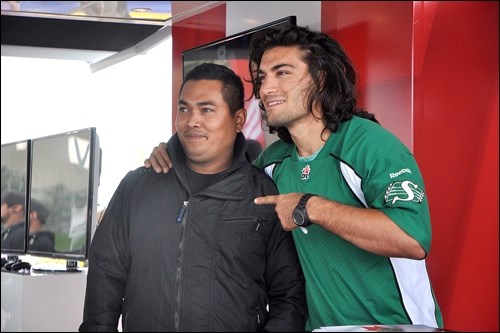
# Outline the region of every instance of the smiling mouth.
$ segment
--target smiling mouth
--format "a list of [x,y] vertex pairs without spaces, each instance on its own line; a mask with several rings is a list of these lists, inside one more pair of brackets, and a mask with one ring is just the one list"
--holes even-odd
[[271,107],[279,105],[284,103],[286,101],[284,100],[272,100],[270,101],[266,101],[266,107]]
[[185,139],[191,141],[200,141],[206,139],[206,136],[202,134],[189,133],[184,135]]

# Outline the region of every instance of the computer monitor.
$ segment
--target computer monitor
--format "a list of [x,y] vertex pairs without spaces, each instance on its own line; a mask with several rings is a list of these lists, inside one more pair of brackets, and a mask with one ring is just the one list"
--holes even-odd
[[68,268],[44,265],[33,265],[32,270],[78,270],[76,263],[87,259],[90,245],[97,223],[97,197],[101,166],[101,152],[98,136],[95,128],[86,128],[78,130],[44,137],[32,139],[31,160],[31,172],[29,198],[29,206],[27,254],[67,260]]
[[[243,79],[249,79],[248,69],[249,69],[248,63],[249,57],[248,50],[251,38],[257,32],[273,27],[284,27],[296,25],[296,16],[289,16],[278,20],[270,22],[218,40],[182,52],[183,70],[183,77],[196,66],[203,63],[215,63],[227,66],[234,70]],[[243,66],[241,68],[232,66],[234,61],[242,61]]]
[[26,253],[26,222],[28,218],[28,210],[27,210],[29,191],[29,177],[31,140],[23,140],[1,145],[1,191],[2,215],[1,252],[9,257],[15,257]]

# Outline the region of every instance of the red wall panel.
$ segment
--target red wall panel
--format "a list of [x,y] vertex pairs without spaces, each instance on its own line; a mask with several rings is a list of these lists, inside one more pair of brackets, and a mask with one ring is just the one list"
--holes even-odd
[[446,327],[463,331],[498,331],[498,222],[498,40],[498,2],[441,1],[437,2],[417,1],[415,5],[415,77],[414,152],[419,160],[426,181],[427,193],[430,202],[434,236],[431,254],[428,262],[436,293],[442,309]]
[[324,1],[321,9],[322,23],[322,31],[335,38],[343,45],[358,71],[358,78],[359,104],[369,112],[375,113],[379,122],[397,136],[412,150],[412,123],[411,95],[412,70],[411,64],[412,58],[412,21],[413,9],[412,2],[404,1],[395,2],[389,1]]

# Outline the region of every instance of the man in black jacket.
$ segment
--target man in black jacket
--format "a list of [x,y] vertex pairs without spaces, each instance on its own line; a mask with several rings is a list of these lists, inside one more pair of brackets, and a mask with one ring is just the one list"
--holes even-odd
[[152,169],[140,168],[129,173],[122,181],[115,193],[94,236],[90,250],[84,318],[79,331],[116,331],[120,314],[124,331],[280,331],[304,331],[306,312],[304,280],[291,234],[283,230],[272,205],[254,205],[253,198],[278,193],[272,180],[252,165],[246,156],[246,140],[241,132],[246,120],[243,85],[240,78],[227,67],[213,64],[203,64],[192,70],[187,76],[181,88],[176,123],[177,131],[167,144],[175,167],[167,174],[158,174]]
[[51,231],[46,228],[46,221],[50,214],[49,211],[43,203],[31,197],[30,215],[29,226],[28,249],[32,251],[36,251],[47,252],[51,253],[55,251],[54,247],[55,243],[55,234]]
[[19,251],[25,249],[25,222],[26,218],[25,203],[26,199],[24,193],[22,193],[10,190],[5,190],[1,195],[1,247],[2,251],[16,250]]

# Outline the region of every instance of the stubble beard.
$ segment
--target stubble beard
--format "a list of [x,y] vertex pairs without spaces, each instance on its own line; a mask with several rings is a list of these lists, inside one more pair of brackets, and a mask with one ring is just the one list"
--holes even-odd
[[276,116],[274,117],[269,117],[268,113],[267,122],[268,126],[275,127],[285,127],[287,128],[302,117],[305,115],[298,114],[295,112],[291,110],[281,110],[281,115]]

